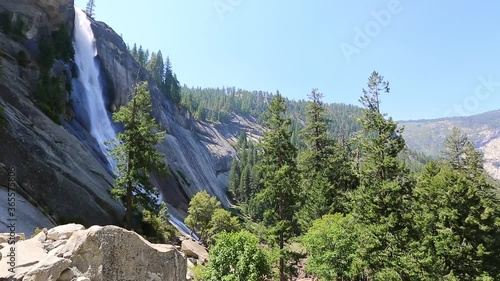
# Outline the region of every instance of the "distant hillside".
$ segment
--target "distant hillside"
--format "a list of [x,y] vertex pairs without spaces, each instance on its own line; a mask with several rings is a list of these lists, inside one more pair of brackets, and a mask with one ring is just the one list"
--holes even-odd
[[[410,166],[414,168],[420,163],[426,161],[426,156],[433,158],[439,157],[443,148],[444,141],[453,127],[457,127],[466,133],[479,149],[484,153],[486,170],[495,178],[500,179],[500,110],[467,117],[459,117],[430,120],[400,121],[400,125],[405,127],[404,135],[409,151],[400,157]],[[189,88],[185,86],[182,89],[182,104],[188,108],[198,120],[206,121],[228,123],[234,113],[254,120],[262,125],[263,115],[269,102],[275,94],[262,91],[248,91],[232,87],[212,88]],[[357,119],[362,114],[362,109],[358,106],[334,103],[326,104],[329,121],[329,131],[337,137],[348,138],[361,129]],[[300,130],[305,123],[306,100],[288,100],[289,112],[292,117],[293,136],[295,145],[301,146]]]
[[483,152],[485,161],[485,168],[491,176],[500,180],[500,110],[496,110],[477,115],[466,117],[446,118],[431,120],[403,121],[399,123],[405,127],[405,139],[407,144],[410,149],[421,152],[432,157],[438,157],[442,151],[444,141],[453,127],[457,127],[469,136],[469,139],[474,142],[476,148]]

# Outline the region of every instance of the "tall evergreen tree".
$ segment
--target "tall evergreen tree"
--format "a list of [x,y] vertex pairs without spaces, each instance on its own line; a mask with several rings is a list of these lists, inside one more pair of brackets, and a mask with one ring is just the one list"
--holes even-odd
[[144,61],[145,63],[146,57],[145,52],[142,46],[143,45],[140,45],[138,50],[137,61],[140,64],[138,65],[144,66]]
[[[454,166],[456,159],[446,159],[445,165],[434,162],[429,163],[424,170],[415,189],[416,205],[414,209],[414,224],[419,233],[418,242],[412,245],[412,254],[417,260],[423,274],[428,280],[440,280],[444,277],[448,280],[500,280],[500,238],[500,205],[491,185],[485,181],[483,167],[476,167],[476,171],[469,170],[466,174],[461,167]],[[455,152],[472,153],[465,148],[459,150],[455,150],[457,143],[462,143],[463,139],[460,134],[454,134],[446,143],[454,146],[445,148]],[[476,176],[470,178],[471,173]]]
[[302,204],[299,222],[304,231],[310,227],[313,220],[318,219],[329,213],[342,212],[347,212],[346,204],[347,200],[344,194],[356,186],[355,178],[351,171],[347,148],[340,141],[337,143],[328,136],[328,127],[326,113],[326,109],[322,101],[323,95],[314,88],[309,97],[310,100],[306,108],[306,126],[303,128],[302,133],[306,147],[300,154],[299,161],[302,178],[301,180],[302,192]]
[[94,18],[95,14],[95,1],[93,0],[88,0],[86,7],[86,12],[89,17]]
[[133,57],[137,60],[138,60],[138,52],[137,45],[138,44],[134,43],[131,53]]
[[368,88],[363,90],[363,95],[360,100],[365,107],[361,122],[363,129],[359,138],[361,152],[360,157],[360,186],[354,193],[352,197],[353,204],[352,209],[354,217],[366,228],[362,235],[363,242],[362,249],[360,253],[367,269],[375,279],[390,280],[395,276],[404,280],[410,278],[412,272],[410,258],[406,252],[405,248],[410,239],[412,231],[411,224],[412,189],[413,183],[408,177],[408,171],[398,162],[397,157],[400,151],[406,146],[401,134],[403,129],[397,129],[397,124],[390,119],[386,119],[380,111],[380,94],[389,92],[389,84],[377,72],[373,72],[368,81]]
[[163,141],[165,133],[151,116],[152,110],[151,98],[147,82],[143,82],[138,84],[135,89],[135,94],[132,99],[128,104],[121,107],[118,111],[113,114],[113,120],[118,123],[122,123],[124,127],[124,131],[118,134],[118,141],[111,150],[111,155],[117,162],[117,173],[118,177],[112,190],[112,194],[120,198],[124,199],[126,206],[126,221],[128,229],[132,229],[132,219],[133,211],[140,207],[150,210],[157,211],[158,205],[158,190],[150,184],[149,177],[150,173],[155,171],[162,175],[167,175],[167,167],[163,160],[165,156],[157,151],[155,146]]
[[162,84],[164,79],[165,73],[165,68],[163,56],[161,50],[159,50],[156,55],[156,61],[154,65],[154,67],[153,76],[156,82],[160,85]]
[[268,129],[262,139],[261,146],[263,151],[261,161],[259,165],[264,177],[262,181],[264,186],[261,196],[269,206],[264,215],[264,223],[269,227],[271,235],[278,244],[280,250],[279,269],[280,281],[286,280],[285,263],[285,245],[290,238],[293,237],[296,230],[296,221],[295,216],[299,182],[299,175],[296,163],[297,150],[291,142],[290,119],[285,117],[286,111],[286,106],[285,99],[278,93],[270,104],[266,117],[266,124]]

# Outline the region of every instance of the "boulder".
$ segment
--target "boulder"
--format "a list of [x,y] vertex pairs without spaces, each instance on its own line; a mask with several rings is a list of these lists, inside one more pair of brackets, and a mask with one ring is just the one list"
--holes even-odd
[[[0,233],[0,244],[4,243],[8,243],[10,238],[11,238],[11,234],[9,233]],[[23,233],[15,233],[13,237],[14,237],[14,241],[17,242],[21,240],[25,240],[25,234]]]
[[73,233],[80,230],[84,230],[86,228],[82,225],[72,223],[74,224],[69,224],[58,226],[47,231],[47,238],[56,241],[54,240],[58,240],[69,239],[72,235]]
[[[0,262],[0,280],[12,278],[16,280],[20,279],[23,276],[30,270],[32,266],[43,260],[47,257],[47,253],[44,249],[44,244],[37,239],[30,239],[23,241],[19,242],[14,245],[10,245],[0,250],[0,253],[2,258]],[[11,247],[15,247],[15,267],[16,265],[15,274],[9,271],[10,266],[7,262],[11,259],[7,256],[11,253]]]
[[159,280],[172,281],[185,280],[187,270],[185,257],[171,245],[151,244],[135,233],[115,226],[94,226],[88,229],[75,232],[69,239],[66,244],[57,250],[55,254],[60,257],[72,260],[70,267],[75,269],[91,280]]
[[27,273],[22,280],[25,281],[54,281],[58,280],[62,272],[67,269],[71,262],[70,260],[49,255],[43,260],[31,268]]
[[[125,280],[182,281],[186,280],[187,264],[185,256],[172,245],[158,244],[153,244],[145,240],[136,233],[114,226],[95,226],[85,230],[82,225],[71,224],[61,226],[48,230],[44,229],[33,238],[15,243],[15,273],[9,272],[10,251],[11,245],[6,245],[0,252],[2,258],[0,262],[0,280],[33,281],[84,281]],[[53,241],[49,236],[57,238]]]
[[209,256],[207,250],[203,246],[192,240],[184,240],[181,245],[181,249],[184,254],[188,257],[194,258],[199,260],[203,263],[207,262]]

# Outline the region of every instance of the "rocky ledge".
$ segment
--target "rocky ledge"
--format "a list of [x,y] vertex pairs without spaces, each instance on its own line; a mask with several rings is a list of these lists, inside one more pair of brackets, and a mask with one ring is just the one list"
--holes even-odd
[[10,249],[14,246],[5,243],[1,244],[0,280],[39,281],[102,281],[106,280],[135,281],[171,281],[186,280],[187,266],[185,256],[172,245],[156,244],[151,244],[136,233],[114,226],[95,226],[85,229],[82,225],[74,224],[68,224],[49,229],[44,229],[31,239],[21,240],[14,244],[15,250]]

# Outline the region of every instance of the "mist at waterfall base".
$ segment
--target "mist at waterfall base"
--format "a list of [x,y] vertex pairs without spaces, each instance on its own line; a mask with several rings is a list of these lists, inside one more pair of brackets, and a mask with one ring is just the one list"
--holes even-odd
[[[92,32],[91,23],[85,12],[75,6],[75,24],[74,37],[75,59],[77,74],[72,82],[73,86],[73,91],[71,97],[75,112],[75,119],[71,123],[69,129],[84,143],[92,149],[94,153],[99,159],[108,162],[103,164],[108,166],[109,171],[115,172],[116,162],[109,154],[107,142],[115,140],[117,135],[110,114],[107,109],[106,105],[108,101],[105,94],[104,79],[101,73],[101,66],[97,56],[97,50],[93,30]],[[183,222],[170,214],[170,222],[182,232],[189,234],[190,232],[189,228],[185,226]],[[90,135],[86,134],[88,131]]]

